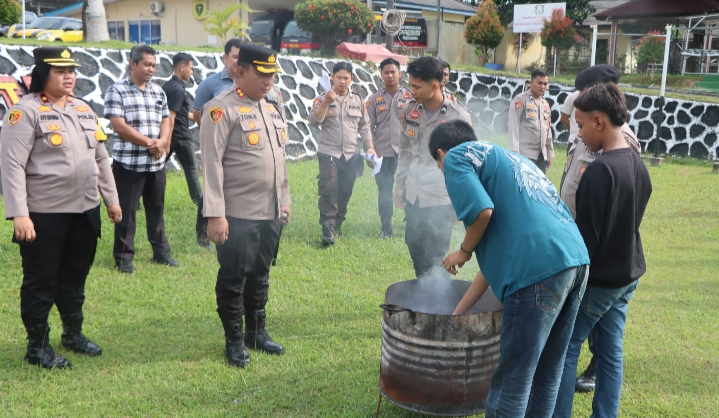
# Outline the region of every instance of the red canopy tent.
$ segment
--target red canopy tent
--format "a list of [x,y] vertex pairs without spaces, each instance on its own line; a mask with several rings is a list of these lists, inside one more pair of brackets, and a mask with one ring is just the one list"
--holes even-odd
[[395,54],[384,47],[380,45],[376,45],[356,44],[345,42],[337,47],[338,56],[339,55],[347,58],[365,61],[371,61],[375,63],[379,63],[387,58],[394,58],[402,65],[406,65],[408,61],[408,57],[406,56]]

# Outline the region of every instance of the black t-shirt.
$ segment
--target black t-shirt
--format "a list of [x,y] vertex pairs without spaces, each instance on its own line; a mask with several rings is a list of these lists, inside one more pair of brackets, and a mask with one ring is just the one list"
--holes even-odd
[[167,97],[167,101],[169,110],[176,112],[175,122],[172,137],[173,140],[191,140],[192,136],[189,130],[189,122],[188,118],[189,104],[186,98],[185,85],[181,79],[174,75],[171,79],[164,83],[162,87]]
[[646,268],[639,228],[652,191],[652,187],[648,171],[639,156],[629,148],[605,152],[587,167],[579,183],[576,196],[577,217],[576,222],[586,244],[591,261],[588,284],[604,288],[619,288],[629,284],[644,274]]

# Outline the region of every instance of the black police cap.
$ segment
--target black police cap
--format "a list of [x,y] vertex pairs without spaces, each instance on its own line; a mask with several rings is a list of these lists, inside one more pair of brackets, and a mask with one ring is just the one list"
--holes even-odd
[[588,68],[578,74],[575,80],[575,88],[578,90],[582,90],[598,83],[605,83],[609,82],[618,83],[620,79],[621,73],[616,67],[604,64],[600,64]]
[[281,69],[278,64],[276,52],[268,48],[255,45],[244,44],[240,48],[238,60],[238,64],[245,63],[250,64],[256,68],[259,72],[267,74],[281,72]]
[[65,67],[70,66],[81,67],[74,59],[72,54],[69,49],[62,47],[38,47],[33,50],[34,61],[36,65],[42,64]]

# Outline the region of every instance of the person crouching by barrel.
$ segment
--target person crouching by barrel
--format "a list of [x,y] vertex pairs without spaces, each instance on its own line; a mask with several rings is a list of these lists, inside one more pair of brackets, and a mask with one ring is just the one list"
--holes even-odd
[[19,244],[23,270],[23,281],[20,294],[22,319],[27,331],[28,343],[25,362],[47,368],[64,368],[71,365],[67,359],[56,354],[49,343],[48,314],[55,303],[63,323],[62,346],[72,351],[97,357],[103,350],[82,335],[84,292],[85,282],[94,258],[101,227],[99,191],[106,203],[108,216],[114,224],[121,220],[121,211],[107,152],[103,142],[106,138],[99,126],[97,117],[89,106],[70,97],[76,81],[75,69],[78,65],[67,48],[43,47],[33,50],[35,63],[29,94],[9,110],[0,138],[2,175],[6,219],[12,219],[14,227],[13,242]]
[[503,304],[502,330],[498,366],[492,376],[486,406],[486,417],[548,417],[553,411],[570,336],[586,284],[589,260],[587,249],[570,212],[547,177],[527,158],[488,142],[478,142],[470,125],[459,120],[440,125],[432,132],[429,143],[430,153],[443,173],[447,190],[455,211],[468,230],[459,249],[443,258],[444,268],[453,275],[476,254],[478,263],[481,267],[469,289],[454,311],[455,316],[465,314],[480,298],[489,286]]

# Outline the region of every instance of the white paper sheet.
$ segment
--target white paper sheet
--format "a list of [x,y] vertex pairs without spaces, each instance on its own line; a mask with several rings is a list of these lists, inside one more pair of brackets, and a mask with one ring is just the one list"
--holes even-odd
[[374,176],[380,171],[382,164],[383,157],[378,157],[374,154],[367,155],[366,153],[362,153],[360,154],[363,159],[367,161],[373,162],[375,165],[372,172],[372,176]]
[[323,74],[321,78],[319,80],[319,84],[323,89],[325,93],[330,91],[331,89],[331,85],[328,72],[324,70],[323,70],[322,74]]

